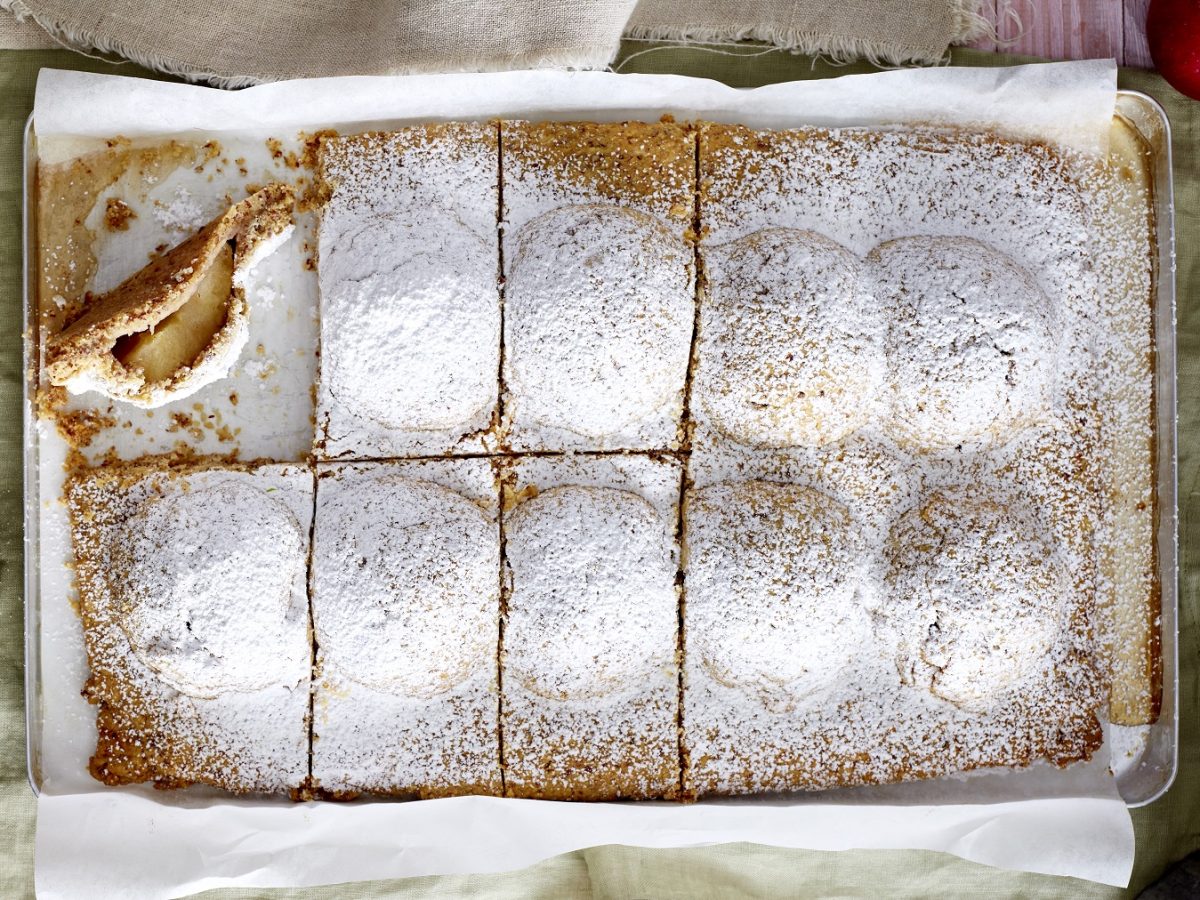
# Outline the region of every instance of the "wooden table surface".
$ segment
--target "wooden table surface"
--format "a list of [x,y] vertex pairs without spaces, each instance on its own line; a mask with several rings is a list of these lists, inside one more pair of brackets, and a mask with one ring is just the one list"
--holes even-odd
[[1153,68],[1146,41],[1145,21],[1149,0],[988,0],[989,16],[996,23],[1000,42],[981,41],[971,45],[981,49],[1039,56],[1054,59],[1114,58],[1122,65],[1146,68]]

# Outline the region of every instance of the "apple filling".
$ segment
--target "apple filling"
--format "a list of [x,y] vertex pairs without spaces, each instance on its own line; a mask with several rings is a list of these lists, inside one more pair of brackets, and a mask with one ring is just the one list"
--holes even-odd
[[121,337],[114,346],[113,354],[126,369],[140,369],[147,384],[164,381],[184,367],[191,367],[227,321],[231,296],[234,263],[232,242],[225,242],[189,298],[175,311],[148,329]]

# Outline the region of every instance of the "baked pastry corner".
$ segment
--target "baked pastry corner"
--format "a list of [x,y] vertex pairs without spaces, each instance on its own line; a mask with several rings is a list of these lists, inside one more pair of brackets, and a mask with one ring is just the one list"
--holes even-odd
[[293,189],[276,182],[234,205],[199,231],[90,304],[81,317],[47,341],[45,371],[50,382],[78,394],[92,389],[112,398],[148,409],[191,394],[228,373],[248,338],[248,310],[243,281],[245,274],[287,238],[292,228]]

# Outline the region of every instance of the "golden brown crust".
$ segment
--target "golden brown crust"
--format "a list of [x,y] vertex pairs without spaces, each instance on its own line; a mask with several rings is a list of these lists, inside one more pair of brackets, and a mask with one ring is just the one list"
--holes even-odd
[[600,199],[620,205],[641,200],[659,205],[669,218],[689,221],[693,212],[694,143],[690,126],[666,122],[654,123],[632,122],[610,123],[576,122],[502,122],[501,137],[506,164],[528,166],[550,181],[576,186]]
[[[1107,548],[1100,558],[1116,588],[1111,596],[1100,598],[1111,632],[1109,651],[1113,676],[1110,722],[1131,726],[1153,724],[1161,714],[1163,666],[1160,628],[1162,595],[1156,525],[1160,513],[1155,472],[1157,456],[1155,371],[1156,367],[1154,293],[1150,284],[1137,277],[1146,260],[1118,259],[1129,307],[1112,327],[1114,334],[1126,334],[1131,357],[1123,363],[1146,378],[1151,392],[1144,414],[1145,432],[1119,425],[1106,435],[1113,456],[1128,464],[1102,486],[1113,513],[1122,517],[1122,525],[1112,530],[1112,537],[1124,546]],[[1130,125],[1117,116],[1113,123],[1108,164],[1117,176],[1110,221],[1115,233],[1137,230],[1146,254],[1154,254],[1152,155],[1149,147]],[[1123,410],[1135,422],[1136,410]],[[1131,479],[1131,471],[1141,475]]]

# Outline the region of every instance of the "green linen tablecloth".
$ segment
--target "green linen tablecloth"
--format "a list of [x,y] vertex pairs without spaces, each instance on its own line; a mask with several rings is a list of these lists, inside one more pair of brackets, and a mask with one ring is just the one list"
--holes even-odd
[[[1113,897],[1135,893],[1156,879],[1168,864],[1200,847],[1200,634],[1200,482],[1196,459],[1200,438],[1200,104],[1180,96],[1154,74],[1124,70],[1120,85],[1152,94],[1167,110],[1174,133],[1178,276],[1179,449],[1181,548],[1180,619],[1180,761],[1175,785],[1161,801],[1133,812],[1138,852],[1129,892],[1072,879],[1008,872],[963,861],[946,854],[914,851],[800,851],[741,844],[682,850],[650,850],[609,845],[560,856],[527,869],[501,875],[424,878],[354,884],[314,890],[224,890],[205,893],[205,897],[462,897],[515,898],[896,897],[961,896],[984,897]],[[31,896],[35,802],[26,779],[22,690],[22,647],[21,256],[22,135],[40,67],[53,67],[134,75],[150,74],[129,65],[112,65],[64,51],[1,51],[0,56],[0,423],[0,615],[0,898]],[[871,71],[867,65],[833,67],[804,57],[760,48],[678,48],[630,42],[614,67],[619,71],[683,74],[717,79],[738,87]],[[991,66],[1030,61],[969,51],[955,51],[953,65]]]

